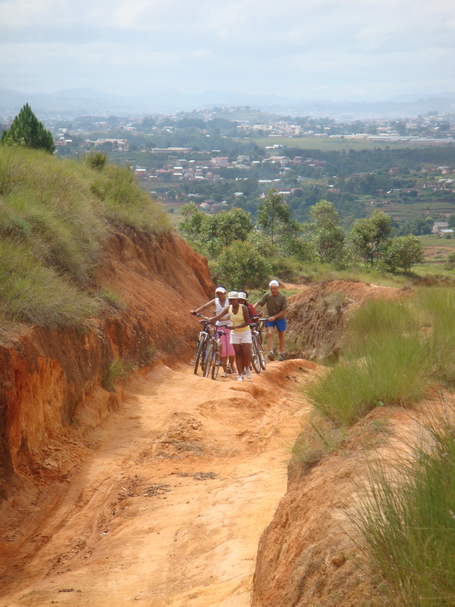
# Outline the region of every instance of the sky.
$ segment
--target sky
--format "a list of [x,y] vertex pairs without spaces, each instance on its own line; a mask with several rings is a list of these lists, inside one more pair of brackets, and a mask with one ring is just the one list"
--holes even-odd
[[68,89],[90,88],[105,93],[137,95],[169,91],[191,94],[213,91],[282,96],[295,99],[372,101],[389,99],[399,95],[430,95],[443,92],[455,92],[455,0],[98,0],[0,0],[0,87],[27,93],[51,93]]

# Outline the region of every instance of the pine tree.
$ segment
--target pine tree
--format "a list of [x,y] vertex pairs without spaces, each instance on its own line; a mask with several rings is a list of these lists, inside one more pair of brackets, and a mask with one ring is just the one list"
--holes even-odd
[[23,146],[35,149],[42,149],[52,154],[55,149],[52,133],[45,129],[44,125],[38,120],[27,102],[14,119],[9,130],[2,131],[1,145],[18,146]]

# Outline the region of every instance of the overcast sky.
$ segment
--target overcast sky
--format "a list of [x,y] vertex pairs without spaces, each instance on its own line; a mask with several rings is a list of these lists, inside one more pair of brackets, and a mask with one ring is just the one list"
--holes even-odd
[[258,94],[273,94],[300,99],[360,100],[382,100],[397,95],[455,92],[455,0],[121,0],[0,0],[0,86],[28,93],[39,92],[52,93],[63,89],[92,88],[102,92],[126,95],[170,91],[194,94],[209,90]]

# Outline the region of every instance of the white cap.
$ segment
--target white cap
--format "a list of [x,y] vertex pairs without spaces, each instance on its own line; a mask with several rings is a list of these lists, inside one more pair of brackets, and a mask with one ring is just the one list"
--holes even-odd
[[239,293],[235,291],[232,291],[228,293],[228,299],[238,299],[239,297]]
[[270,280],[269,287],[276,286],[274,287],[279,287],[279,282],[276,280],[272,280],[271,282]]
[[216,294],[218,292],[225,293],[227,292],[225,288],[221,286],[218,286],[215,291]]
[[245,292],[238,292],[238,295],[239,299],[243,299],[247,300],[248,298]]

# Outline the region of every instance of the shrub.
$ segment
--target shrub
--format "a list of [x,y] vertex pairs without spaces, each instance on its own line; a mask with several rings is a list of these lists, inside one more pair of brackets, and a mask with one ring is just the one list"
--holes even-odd
[[103,170],[107,163],[108,159],[107,154],[102,152],[97,152],[93,151],[86,155],[85,162],[94,170],[100,171]]
[[258,288],[264,286],[272,273],[272,268],[269,262],[260,255],[249,242],[236,241],[229,247],[223,250],[218,261],[218,273],[220,280],[236,288]]

